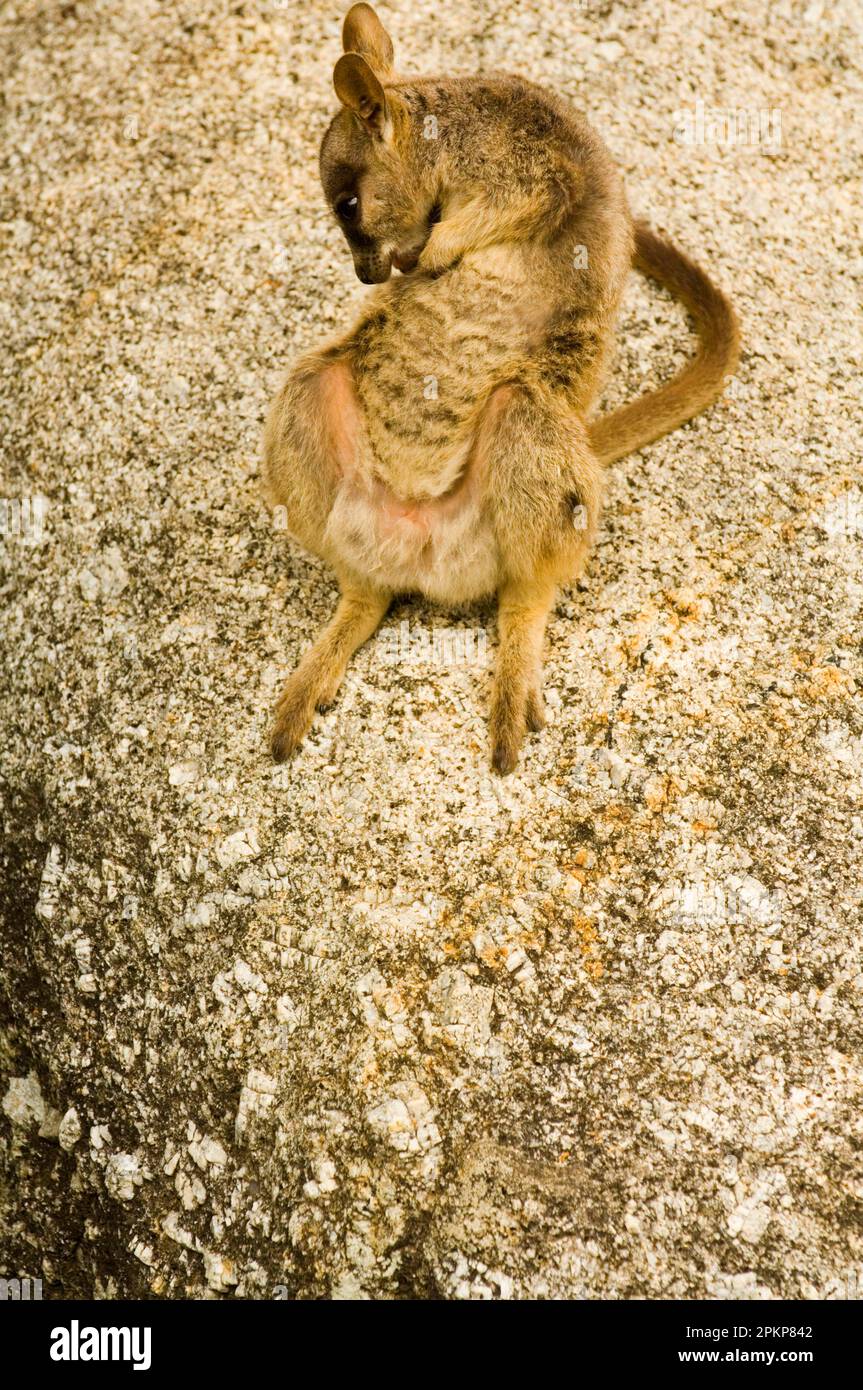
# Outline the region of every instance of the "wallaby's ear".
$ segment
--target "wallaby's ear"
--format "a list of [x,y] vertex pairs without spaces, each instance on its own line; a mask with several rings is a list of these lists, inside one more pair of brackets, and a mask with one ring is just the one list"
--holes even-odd
[[336,63],[333,78],[336,94],[343,105],[360,117],[369,130],[379,135],[384,133],[387,122],[387,107],[383,86],[364,58],[353,52],[343,54]]
[[365,3],[359,3],[352,6],[345,19],[343,26],[343,48],[345,53],[355,53],[363,57],[374,71],[384,77],[392,73],[394,53],[392,41],[371,6]]

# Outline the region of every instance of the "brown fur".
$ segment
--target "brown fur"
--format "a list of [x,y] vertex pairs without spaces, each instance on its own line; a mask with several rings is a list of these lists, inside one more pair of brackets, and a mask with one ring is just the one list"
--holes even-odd
[[[352,652],[374,632],[395,592],[415,591],[449,604],[498,593],[500,641],[491,714],[493,765],[502,773],[514,768],[526,730],[542,727],[541,654],[545,624],[558,586],[577,575],[593,542],[601,503],[604,465],[664,434],[711,402],[736,362],[737,332],[732,309],[702,271],[648,229],[632,223],[621,181],[603,145],[581,116],[554,95],[516,77],[398,79],[392,71],[393,45],[369,5],[355,5],[347,17],[333,83],[342,106],[323,139],[319,166],[325,194],[341,223],[360,279],[377,285],[352,331],[297,363],[271,406],[264,441],[264,483],[269,500],[286,509],[290,528],[303,544],[333,564],[343,592],[336,616],[290,677],[277,708],[271,749],[278,760],[291,754],[307,731],[315,710],[333,700]],[[674,382],[604,418],[589,422],[611,350],[618,307],[632,261],[666,285],[691,311],[702,341],[699,353]]]

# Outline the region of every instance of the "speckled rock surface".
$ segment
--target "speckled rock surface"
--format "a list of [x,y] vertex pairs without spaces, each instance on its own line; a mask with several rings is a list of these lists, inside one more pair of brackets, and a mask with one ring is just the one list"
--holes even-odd
[[[780,3],[393,3],[384,7],[404,70],[512,68],[562,89],[587,110],[626,172],[632,205],[709,265],[741,310],[746,351],[730,395],[707,415],[614,470],[601,538],[586,581],[562,595],[550,627],[546,686],[552,721],[507,781],[489,774],[485,724],[494,615],[399,604],[294,764],[272,767],[263,737],[277,687],[334,603],[332,576],[278,532],[257,497],[257,447],[264,406],[291,357],[348,319],[363,294],[316,187],[316,144],[328,115],[341,7],[330,2],[6,3],[0,16],[4,100],[0,378],[4,425],[2,765],[4,820],[0,1149],[1,1273],[42,1276],[46,1296],[481,1298],[845,1296],[863,1287],[860,1030],[863,497],[860,467],[860,9],[853,4]],[[681,313],[633,277],[609,402],[627,397],[671,371],[690,347]]]

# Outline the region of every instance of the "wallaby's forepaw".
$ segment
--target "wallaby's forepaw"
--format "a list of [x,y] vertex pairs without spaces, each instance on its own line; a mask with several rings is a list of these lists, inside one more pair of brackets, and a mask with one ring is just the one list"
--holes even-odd
[[454,263],[459,254],[459,247],[441,230],[439,225],[433,228],[428,240],[419,257],[418,264],[418,269],[422,272],[438,274]]

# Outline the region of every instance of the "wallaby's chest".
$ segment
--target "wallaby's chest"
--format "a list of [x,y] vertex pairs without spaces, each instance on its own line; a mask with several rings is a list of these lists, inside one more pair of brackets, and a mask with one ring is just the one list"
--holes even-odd
[[510,252],[491,252],[437,279],[418,277],[392,283],[378,297],[375,311],[357,333],[351,359],[351,376],[357,404],[357,432],[350,463],[336,491],[327,526],[328,542],[352,568],[394,591],[419,591],[441,602],[462,602],[490,593],[499,581],[499,553],[484,503],[482,481],[471,469],[471,455],[482,412],[494,388],[522,363],[532,341],[543,331],[547,310]]
[[403,498],[437,496],[449,490],[459,474],[460,459],[488,393],[523,357],[532,337],[542,330],[545,312],[510,258],[488,252],[477,265],[465,265],[437,279],[397,282],[379,297],[379,312],[362,330],[353,361],[354,380],[376,475]]

